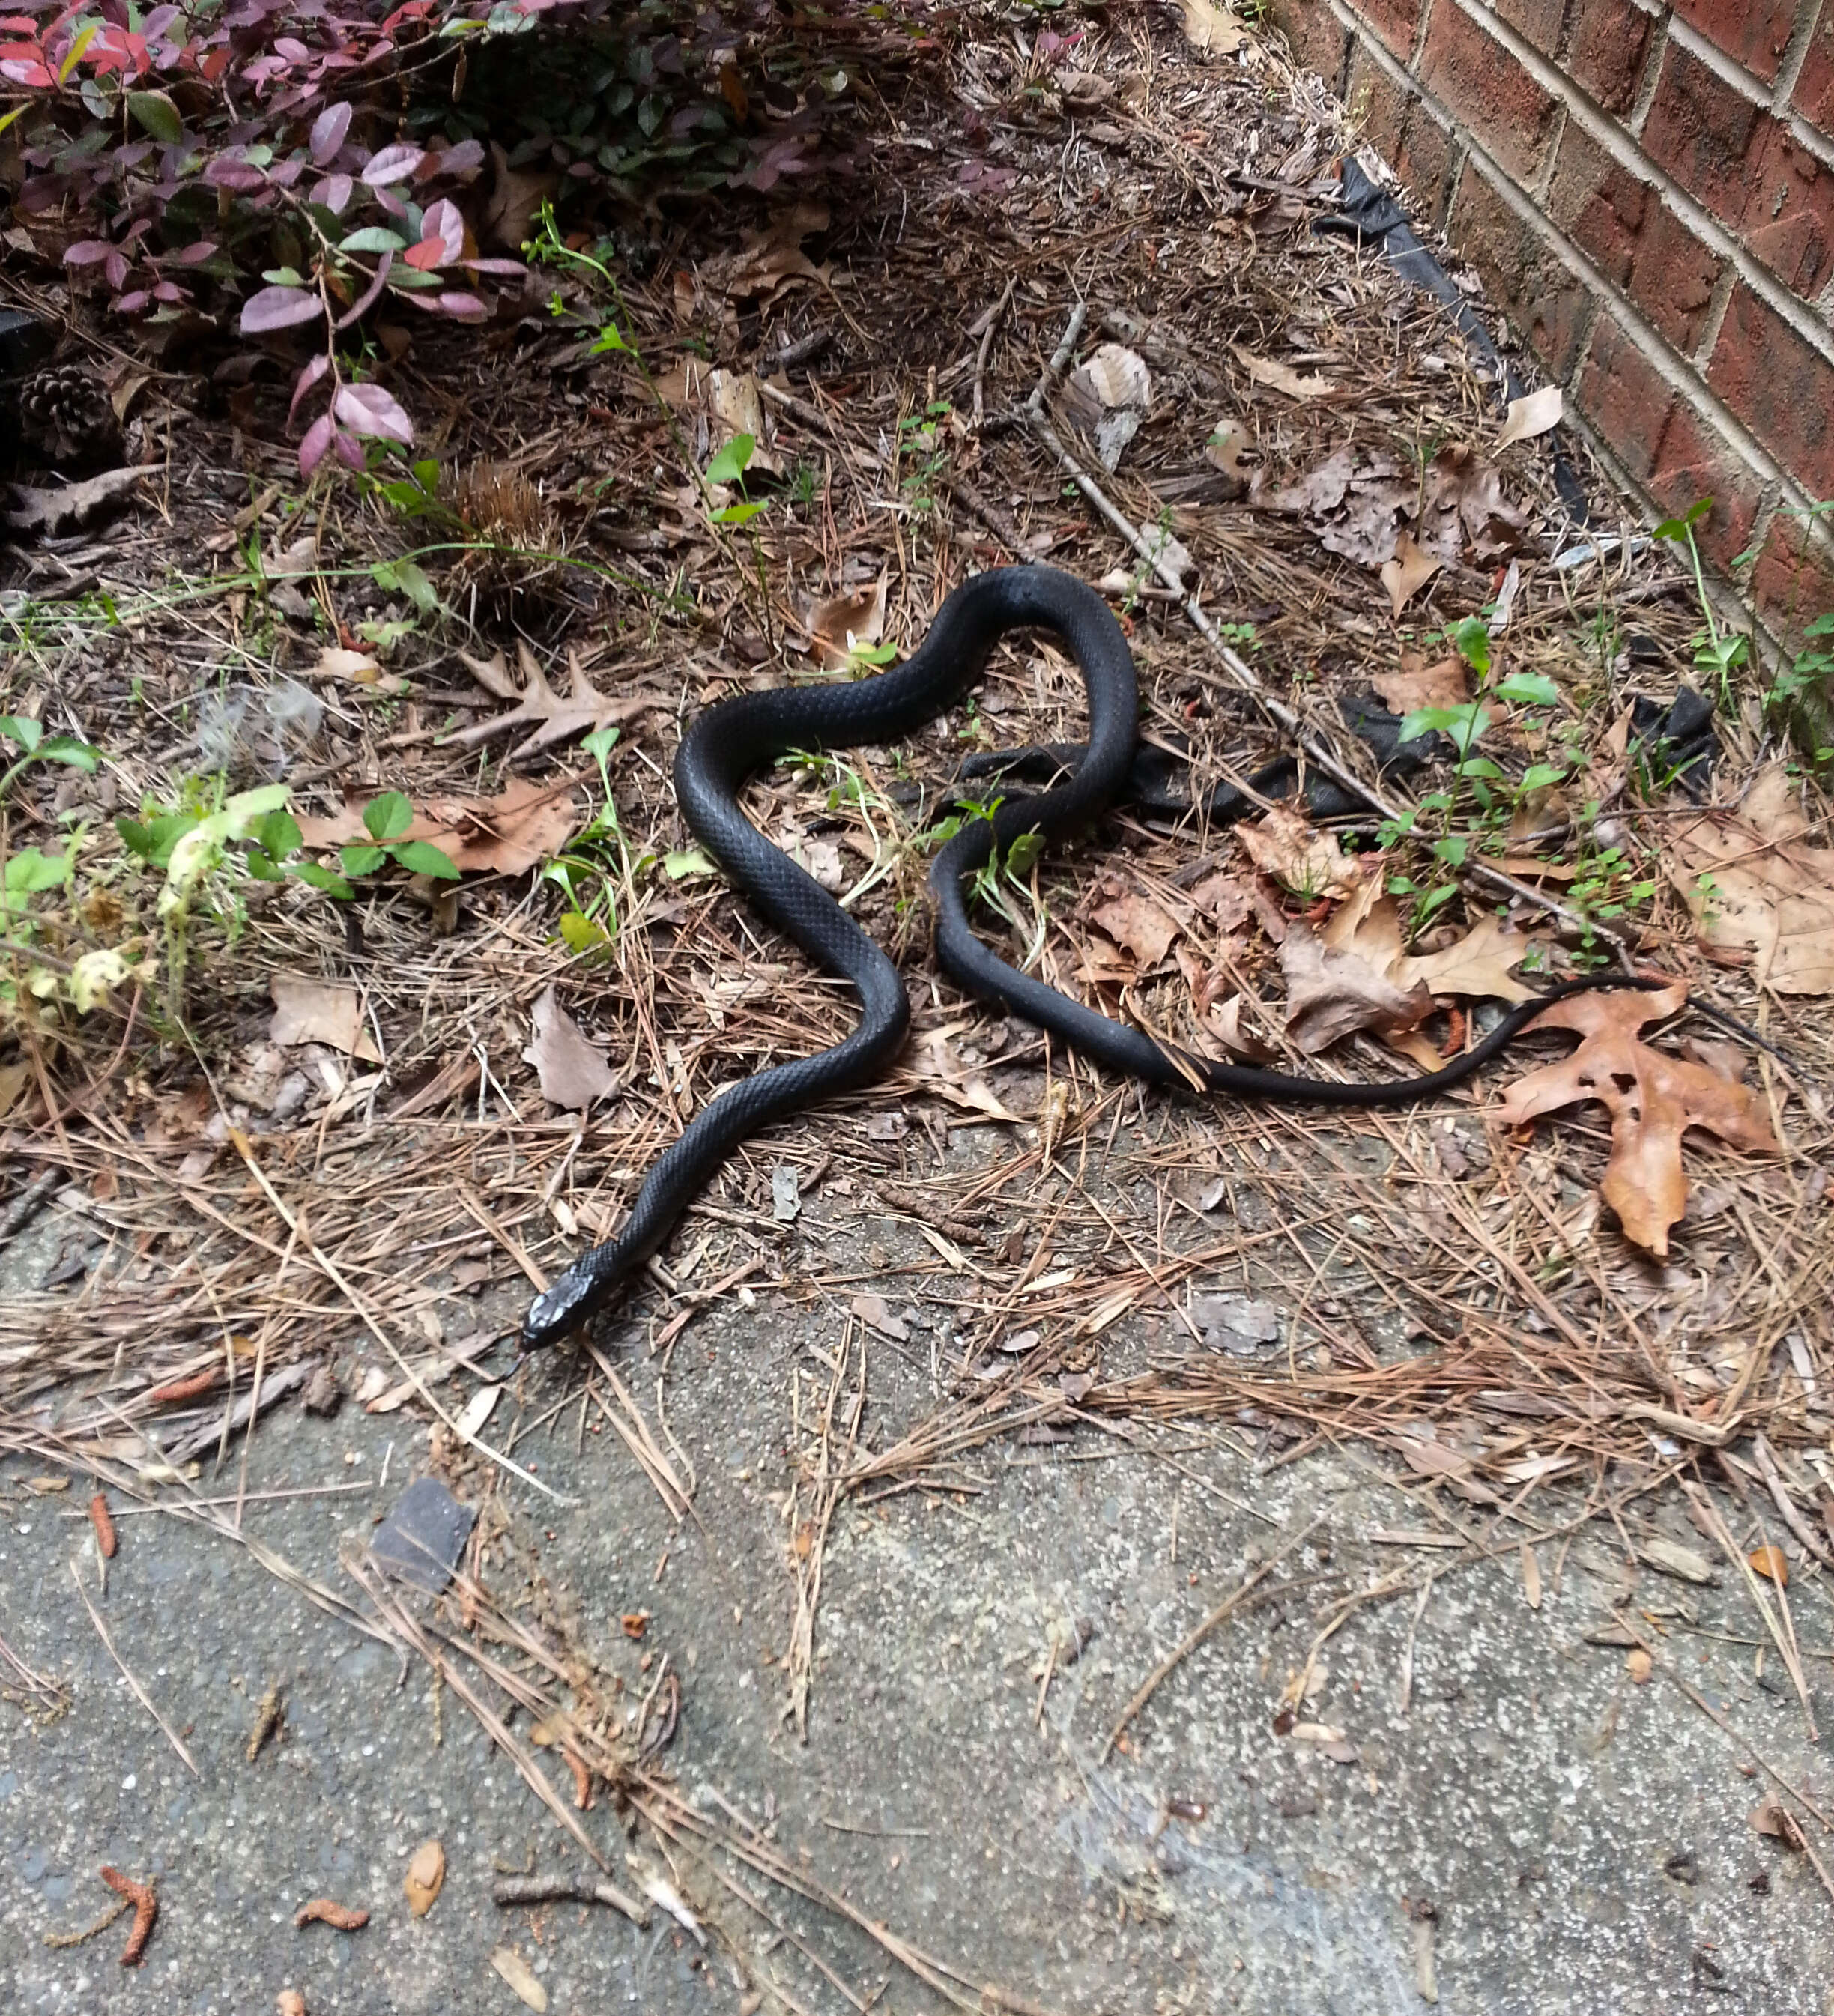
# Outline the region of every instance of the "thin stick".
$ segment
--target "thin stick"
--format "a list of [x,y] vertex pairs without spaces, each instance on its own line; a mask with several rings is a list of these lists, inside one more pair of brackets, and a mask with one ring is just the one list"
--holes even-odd
[[147,1711],[193,1775],[201,1779],[200,1769],[184,1743],[156,1707],[143,1686],[121,1658],[102,1618],[85,1590],[74,1562],[70,1565],[73,1581],[99,1637],[136,1697]]
[[1321,1525],[1328,1515],[1321,1514],[1297,1534],[1281,1545],[1271,1556],[1249,1574],[1231,1595],[1209,1614],[1152,1671],[1133,1697],[1108,1734],[1096,1760],[1098,1766],[1106,1760],[1120,1736],[1173,1671],[1232,1615],[1282,1560]]
[[1792,1623],[1779,1624],[1759,1586],[1753,1571],[1728,1532],[1714,1500],[1702,1485],[1684,1478],[1681,1489],[1708,1520],[1710,1530],[1740,1575],[1784,1662],[1800,1699],[1811,1741],[1819,1741],[1811,1700],[1795,1643]]
[[503,1907],[558,1902],[604,1904],[619,1911],[640,1928],[647,1928],[651,1917],[648,1909],[607,1881],[539,1876],[506,1877],[498,1880],[492,1886],[492,1901]]

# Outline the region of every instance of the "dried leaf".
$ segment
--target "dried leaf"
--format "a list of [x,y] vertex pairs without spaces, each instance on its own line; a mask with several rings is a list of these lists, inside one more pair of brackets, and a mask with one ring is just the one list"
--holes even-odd
[[1806,825],[1785,766],[1778,762],[1760,775],[1738,814],[1715,808],[1677,825],[1665,857],[1669,877],[1688,905],[1701,939],[1714,947],[1752,952],[1757,984],[1782,995],[1834,995],[1834,850],[1805,844]]
[[706,378],[712,413],[729,437],[742,434],[751,437],[753,445],[747,466],[749,470],[780,477],[784,473],[781,460],[766,445],[770,434],[755,373],[715,369]]
[[467,1441],[474,1439],[486,1424],[503,1389],[500,1384],[490,1384],[480,1388],[474,1395],[458,1418],[458,1431],[462,1439]]
[[535,236],[542,203],[553,200],[560,188],[560,175],[552,169],[542,172],[510,166],[506,149],[495,140],[489,143],[494,171],[492,193],[483,215],[479,236],[493,250],[520,256],[524,243]]
[[[462,872],[521,875],[559,851],[578,823],[570,787],[557,790],[550,785],[519,779],[493,798],[431,797],[421,804],[398,840],[427,841],[441,849]],[[369,794],[347,801],[342,813],[327,817],[306,816],[299,820],[304,845],[312,849],[368,840],[362,815]]]
[[1378,576],[1390,595],[1393,614],[1397,619],[1409,601],[1439,571],[1443,563],[1436,556],[1422,549],[1407,533],[1401,532],[1396,537],[1394,556],[1382,565]]
[[422,1918],[428,1913],[441,1889],[447,1863],[442,1845],[435,1839],[422,1843],[411,1856],[403,1881],[403,1889],[413,1916]]
[[1521,545],[1528,522],[1526,513],[1504,499],[1500,472],[1467,443],[1453,443],[1440,451],[1427,472],[1425,504],[1415,534],[1419,546],[1449,563],[1457,561],[1468,543],[1478,560],[1486,563],[1500,559]]
[[1504,427],[1495,445],[1498,451],[1515,443],[1548,432],[1560,423],[1563,416],[1562,393],[1558,385],[1550,385],[1509,401]]
[[1531,1545],[1524,1541],[1520,1548],[1520,1559],[1525,1600],[1531,1610],[1539,1611],[1543,1598],[1543,1586],[1538,1561]]
[[1470,697],[1466,662],[1457,654],[1430,664],[1417,655],[1403,653],[1399,671],[1372,674],[1370,684],[1386,707],[1402,717],[1422,709],[1465,705]]
[[543,1097],[552,1105],[580,1112],[616,1089],[618,1077],[604,1053],[586,1038],[577,1023],[558,1003],[555,986],[550,985],[536,1003],[532,1016],[533,1040],[523,1057],[536,1068]]
[[1730,1083],[1702,1066],[1652,1049],[1638,1039],[1642,1026],[1676,1012],[1687,998],[1683,982],[1660,992],[1599,991],[1555,1003],[1530,1025],[1534,1029],[1568,1029],[1584,1039],[1569,1058],[1527,1075],[1509,1089],[1498,1111],[1505,1125],[1517,1125],[1576,1102],[1596,1099],[1612,1115],[1612,1150],[1601,1191],[1630,1241],[1658,1257],[1666,1256],[1669,1228],[1684,1214],[1688,1190],[1681,1154],[1682,1136],[1688,1126],[1704,1127],[1730,1144],[1757,1152],[1780,1151],[1764,1107],[1749,1087]]
[[[1333,395],[1340,389],[1332,382],[1320,376],[1302,376],[1288,365],[1256,355],[1239,346],[1232,346],[1235,355],[1252,380],[1302,401]],[[1201,0],[1186,0],[1186,5],[1201,4]]]
[[1355,471],[1355,454],[1349,447],[1343,447],[1310,469],[1281,485],[1269,484],[1265,470],[1257,472],[1249,491],[1249,500],[1256,507],[1274,512],[1321,516],[1336,509],[1344,501]]
[[1648,1651],[1641,1647],[1635,1647],[1627,1654],[1626,1666],[1628,1675],[1633,1683],[1639,1685],[1647,1684],[1653,1673],[1653,1661]]
[[1533,991],[1514,977],[1513,970],[1537,941],[1512,931],[1494,914],[1486,913],[1463,938],[1438,953],[1399,959],[1389,974],[1403,988],[1423,985],[1435,995],[1451,994],[1497,998],[1516,1004],[1531,998]]
[[525,2005],[539,2012],[545,2012],[549,2005],[546,1990],[524,1960],[511,1949],[499,1946],[491,1953],[488,1963]]
[[1279,1312],[1273,1303],[1238,1296],[1205,1295],[1194,1298],[1191,1316],[1210,1348],[1224,1350],[1237,1355],[1253,1355],[1259,1346],[1277,1341],[1282,1329]]
[[1246,27],[1229,6],[1216,5],[1214,0],[1181,0],[1184,31],[1190,44],[1201,56],[1222,56],[1234,54],[1248,38]]
[[1270,1055],[1268,1047],[1251,1032],[1243,1029],[1241,1019],[1245,1004],[1243,996],[1238,993],[1210,1009],[1205,1018],[1204,1027],[1227,1051],[1243,1060],[1257,1063],[1263,1061]]
[[1774,1545],[1766,1544],[1751,1552],[1748,1557],[1749,1564],[1754,1571],[1780,1587],[1786,1586],[1789,1579],[1787,1560],[1780,1550]]
[[501,650],[487,661],[460,652],[460,658],[488,691],[512,704],[509,711],[463,729],[450,739],[452,745],[467,749],[517,729],[533,725],[534,731],[511,752],[510,761],[607,725],[629,721],[648,711],[672,707],[672,703],[658,695],[640,693],[610,697],[599,693],[588,679],[577,655],[571,656],[571,696],[564,700],[553,692],[527,643],[518,642],[517,652],[523,678],[520,688],[511,676]]
[[270,977],[270,992],[276,1010],[268,1029],[269,1041],[283,1048],[316,1042],[373,1064],[383,1060],[363,1019],[357,991],[352,987],[276,974]]
[[40,537],[57,537],[80,529],[127,501],[146,470],[138,466],[113,470],[56,489],[19,485],[0,486],[0,495],[8,501],[0,510],[0,529]]
[[1354,954],[1330,949],[1303,923],[1292,923],[1280,952],[1288,993],[1285,1034],[1303,1054],[1314,1055],[1355,1031],[1370,1028],[1386,1032],[1413,1028],[1432,1011],[1432,996],[1423,985],[1403,992]]
[[863,1293],[852,1298],[850,1305],[851,1312],[859,1320],[898,1342],[908,1341],[908,1328],[903,1320],[892,1316],[882,1295],[874,1293]]
[[849,593],[827,599],[813,606],[807,627],[819,661],[827,669],[843,669],[852,661],[852,645],[876,646],[883,636],[887,585],[887,574],[883,571],[876,581]]
[[381,678],[380,664],[373,653],[333,645],[324,646],[312,672],[312,677],[368,685],[376,685]]
[[1104,413],[1122,409],[1143,416],[1151,409],[1152,386],[1149,369],[1137,353],[1117,342],[1101,344],[1065,382],[1061,398],[1065,417],[1082,428],[1093,428]]
[[1717,1581],[1713,1565],[1704,1555],[1685,1546],[1658,1536],[1643,1541],[1638,1546],[1639,1557],[1648,1564],[1674,1577],[1702,1586],[1712,1586]]
[[1122,892],[1090,911],[1091,922],[1129,954],[1143,974],[1158,966],[1183,927],[1159,905],[1142,894]]
[[1361,884],[1363,878],[1357,864],[1343,854],[1334,835],[1312,829],[1301,815],[1284,806],[1274,805],[1257,822],[1237,828],[1239,839],[1255,864],[1295,893],[1313,901],[1321,897],[1342,898]]
[[1216,421],[1203,451],[1204,460],[1237,486],[1235,494],[1239,495],[1249,488],[1250,477],[1241,465],[1242,454],[1253,447],[1252,437],[1241,422],[1225,415]]

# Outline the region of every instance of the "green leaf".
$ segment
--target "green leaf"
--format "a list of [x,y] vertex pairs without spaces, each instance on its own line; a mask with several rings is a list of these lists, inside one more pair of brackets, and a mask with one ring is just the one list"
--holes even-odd
[[253,879],[271,883],[284,880],[284,873],[265,849],[258,844],[250,848],[244,859],[245,869]]
[[341,251],[378,254],[386,251],[400,252],[407,250],[407,241],[395,232],[377,225],[362,227],[340,241],[337,249]]
[[163,91],[146,90],[128,92],[126,100],[128,113],[151,138],[166,145],[177,145],[182,138],[182,121],[174,100]]
[[1566,775],[1564,767],[1541,764],[1531,765],[1525,772],[1521,787],[1525,794],[1544,789],[1559,783]]
[[714,874],[716,871],[714,862],[698,848],[665,853],[662,862],[664,871],[671,879],[677,880]]
[[389,849],[397,863],[409,872],[455,880],[460,880],[460,871],[448,855],[430,842],[417,840],[396,844]]
[[385,865],[388,857],[382,848],[357,844],[344,846],[340,851],[340,863],[345,877],[359,877],[375,873]]
[[17,743],[29,754],[38,748],[43,735],[42,726],[39,722],[29,718],[0,716],[0,735]]
[[341,900],[351,899],[354,893],[349,884],[340,876],[314,862],[303,860],[291,865],[291,872],[309,886]]
[[179,839],[200,825],[198,815],[176,813],[155,815],[144,823],[124,817],[116,819],[116,830],[129,851],[154,867],[163,869],[168,864],[173,848]]
[[722,445],[708,465],[704,473],[709,484],[731,484],[740,481],[753,457],[756,446],[755,437],[749,434],[737,434]]
[[399,838],[412,823],[413,814],[410,801],[399,791],[380,794],[369,805],[363,814],[363,824],[374,841],[384,843]]
[[1411,921],[1414,928],[1417,932],[1436,910],[1449,901],[1457,892],[1457,884],[1447,883],[1429,891],[1421,896],[1415,907]]
[[100,751],[91,746],[68,736],[58,736],[41,743],[34,753],[40,759],[64,763],[93,774],[100,761]]
[[628,352],[630,348],[614,322],[608,322],[604,325],[596,341],[590,345],[586,354],[590,356],[613,352]]
[[296,819],[283,808],[265,814],[250,830],[251,836],[274,861],[279,862],[298,851],[303,842],[303,836]]
[[1451,628],[1448,634],[1454,646],[1482,678],[1487,678],[1491,667],[1491,639],[1486,626],[1480,618],[1468,617]]
[[69,881],[73,863],[70,853],[49,856],[38,849],[27,848],[8,856],[5,875],[5,887],[9,894],[34,894],[63,885]]
[[607,724],[582,739],[581,747],[597,761],[603,762],[618,740],[621,730],[617,724]]
[[1519,671],[1501,681],[1494,690],[1500,699],[1522,704],[1550,706],[1558,704],[1561,697],[1558,686],[1545,675]]
[[768,508],[766,502],[752,501],[736,503],[712,513],[712,520],[715,524],[741,526],[748,524]]
[[610,943],[610,935],[602,925],[578,910],[564,913],[559,922],[559,930],[563,940],[570,951],[578,955]]
[[1499,781],[1504,775],[1498,765],[1487,758],[1475,757],[1465,759],[1457,766],[1457,774],[1468,778]]
[[435,614],[440,607],[438,594],[427,575],[417,563],[407,558],[375,563],[370,569],[372,578],[385,592],[399,592],[405,596],[423,616]]
[[1006,864],[1008,874],[1021,880],[1029,876],[1043,851],[1044,842],[1042,834],[1033,831],[1020,834],[1013,840],[1007,848]]
[[1462,866],[1468,858],[1471,841],[1464,835],[1445,835],[1434,842],[1432,850],[1434,855],[1454,867]]

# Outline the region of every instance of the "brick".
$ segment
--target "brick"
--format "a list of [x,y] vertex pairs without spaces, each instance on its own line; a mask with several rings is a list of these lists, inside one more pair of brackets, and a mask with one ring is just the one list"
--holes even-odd
[[1512,53],[1450,0],[1443,0],[1434,10],[1419,66],[1421,81],[1475,135],[1490,153],[1519,182],[1530,185],[1536,181],[1551,139],[1555,121],[1556,104]]
[[1452,137],[1421,100],[1413,100],[1401,138],[1400,149],[1392,165],[1410,192],[1415,218],[1436,229],[1443,228],[1447,212],[1454,146]]
[[1593,302],[1591,293],[1542,243],[1538,232],[1516,216],[1497,192],[1467,162],[1447,229],[1456,245],[1483,270],[1492,292],[1543,360],[1551,376],[1564,381],[1572,372]]
[[1616,318],[1602,312],[1596,321],[1585,361],[1575,383],[1575,405],[1623,467],[1637,481],[1647,481],[1656,466],[1656,451],[1678,394]]
[[1291,0],[1278,9],[1277,20],[1298,64],[1321,75],[1335,90],[1344,74],[1345,55],[1350,46],[1350,36],[1322,0]]
[[1800,643],[1804,624],[1834,609],[1834,553],[1827,538],[1811,539],[1801,517],[1779,511],[1754,567],[1749,586],[1750,597],[1759,616],[1775,635],[1792,648]]
[[1818,499],[1834,495],[1834,366],[1742,281],[1735,289],[1708,367],[1707,381],[1782,466]]
[[1627,171],[1578,126],[1569,121],[1563,131],[1547,198],[1549,217],[1610,280],[1621,286],[1628,280],[1648,214],[1656,203],[1653,186]]
[[1579,0],[1573,14],[1565,67],[1575,81],[1606,111],[1622,114],[1634,105],[1644,74],[1654,25],[1650,16],[1627,0]]
[[1393,79],[1385,67],[1359,45],[1352,48],[1344,96],[1346,104],[1361,135],[1391,166],[1394,166],[1414,93]]
[[1641,139],[1647,153],[1677,180],[1684,189],[1728,225],[1740,223],[1758,186],[1761,154],[1769,136],[1770,116],[1701,62],[1671,41],[1665,51],[1662,71]]
[[1797,142],[1782,123],[1771,121],[1754,178],[1755,188],[1742,222],[1742,236],[1754,254],[1798,295],[1811,299],[1834,277],[1834,173]]
[[1558,50],[1566,10],[1566,0],[1495,0],[1495,12],[1542,54],[1552,56]]
[[1627,290],[1652,323],[1677,351],[1691,356],[1700,341],[1707,312],[1724,262],[1674,213],[1652,198],[1636,248]]
[[1680,515],[1702,498],[1712,499],[1712,509],[1695,528],[1702,554],[1722,570],[1749,546],[1763,488],[1743,455],[1685,400],[1677,399],[1670,413],[1656,452],[1655,465],[1647,481],[1652,495],[1664,512]]
[[1797,112],[1823,133],[1834,137],[1834,6],[1825,5],[1811,40],[1792,101]]
[[1767,83],[1775,83],[1795,25],[1797,0],[1674,0],[1675,13]]
[[[1353,0],[1357,11],[1386,46],[1405,60],[1411,56],[1425,0]],[[1307,4],[1319,4],[1319,0],[1307,0]]]

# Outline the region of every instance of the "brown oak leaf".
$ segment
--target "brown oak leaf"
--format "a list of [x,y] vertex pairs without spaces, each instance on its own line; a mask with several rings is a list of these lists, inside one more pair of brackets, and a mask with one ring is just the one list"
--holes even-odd
[[1594,1099],[1606,1106],[1612,1116],[1612,1148],[1601,1191],[1630,1241],[1659,1258],[1667,1254],[1669,1228],[1684,1215],[1688,1192],[1681,1154],[1683,1133],[1691,1126],[1704,1128],[1731,1145],[1759,1153],[1781,1150],[1764,1105],[1749,1087],[1732,1082],[1700,1064],[1652,1049],[1639,1039],[1642,1027],[1677,1012],[1687,997],[1680,982],[1659,992],[1603,991],[1578,995],[1551,1006],[1530,1027],[1569,1031],[1584,1039],[1568,1057],[1525,1075],[1507,1090],[1497,1117],[1514,1126],[1575,1103]]

